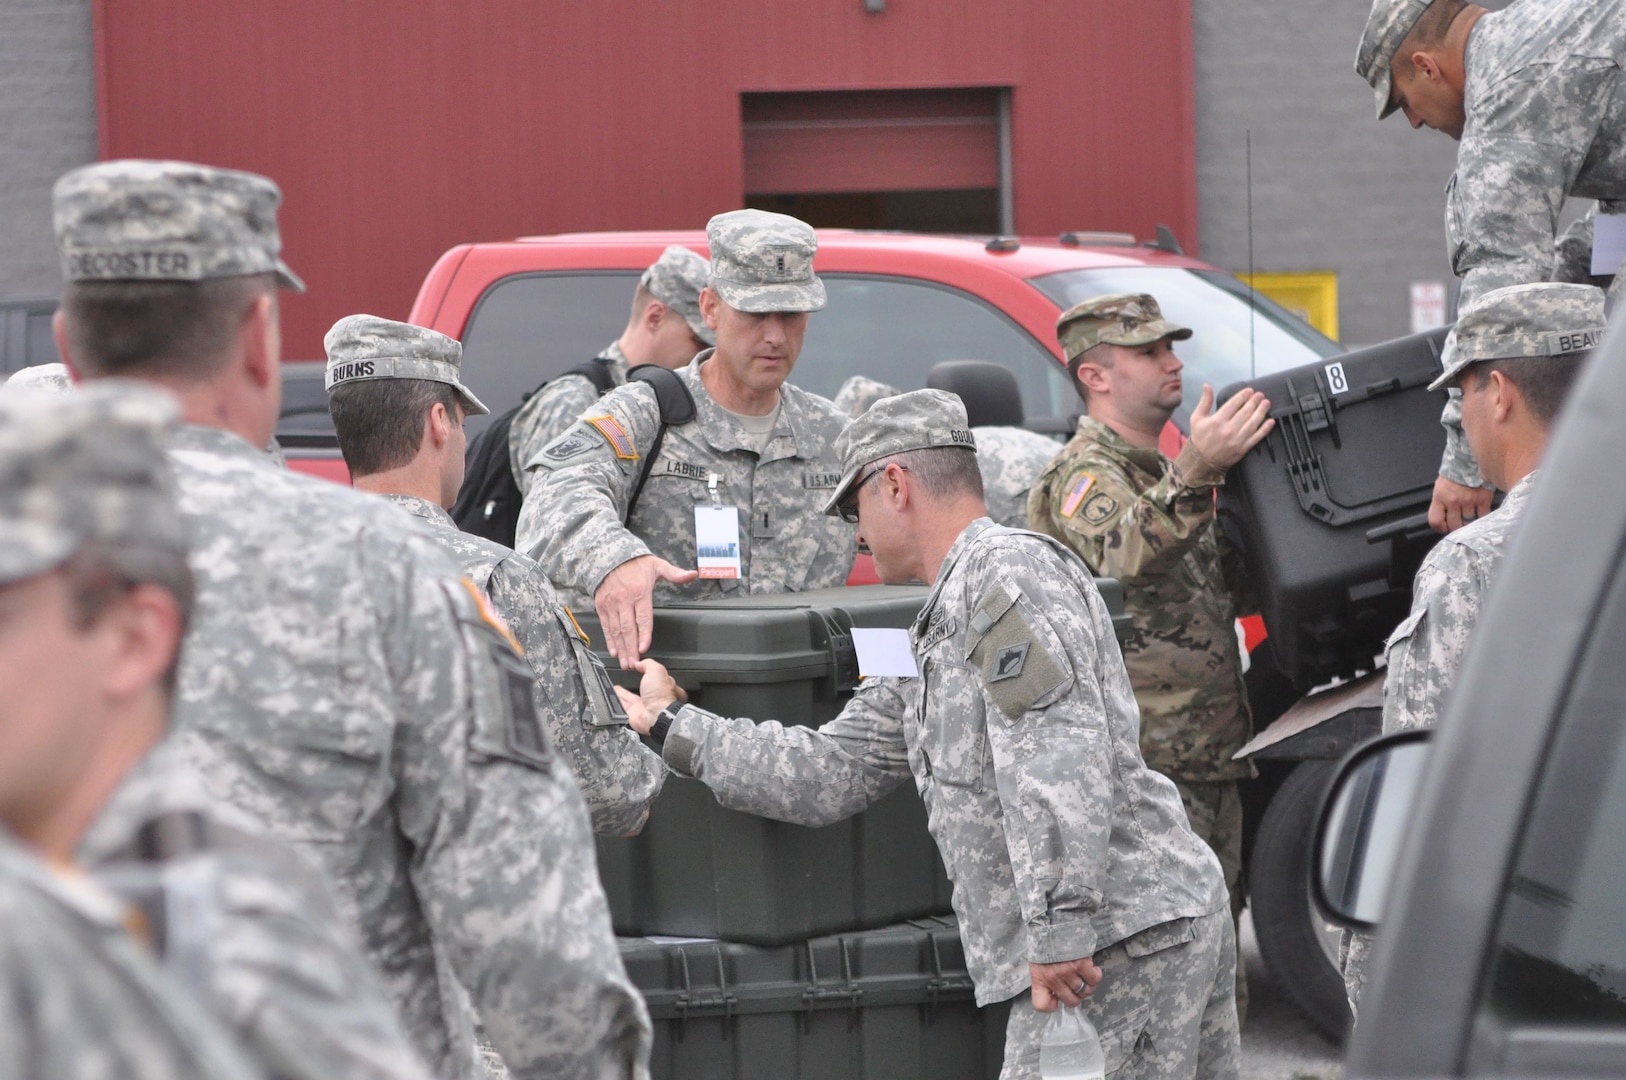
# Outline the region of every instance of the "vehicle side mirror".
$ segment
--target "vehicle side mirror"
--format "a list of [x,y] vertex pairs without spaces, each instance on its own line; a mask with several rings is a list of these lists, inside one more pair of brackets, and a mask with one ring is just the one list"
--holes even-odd
[[1430,732],[1423,729],[1381,736],[1360,746],[1339,768],[1324,800],[1315,833],[1313,891],[1315,902],[1327,918],[1348,928],[1369,931],[1380,921],[1393,872],[1412,817],[1412,809],[1428,757]]

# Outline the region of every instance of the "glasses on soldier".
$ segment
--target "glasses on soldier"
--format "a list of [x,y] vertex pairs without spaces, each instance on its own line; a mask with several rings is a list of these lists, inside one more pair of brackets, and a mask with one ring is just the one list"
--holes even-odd
[[[874,468],[854,483],[848,496],[837,505],[837,512],[841,519],[850,524],[859,523],[858,500],[859,491],[871,480],[884,471],[888,463],[884,463]],[[908,466],[898,465],[899,471],[908,471]]]

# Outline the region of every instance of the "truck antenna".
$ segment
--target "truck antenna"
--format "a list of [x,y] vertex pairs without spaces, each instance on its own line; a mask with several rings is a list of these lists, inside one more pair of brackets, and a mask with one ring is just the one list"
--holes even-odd
[[1246,129],[1245,140],[1247,229],[1249,306],[1250,380],[1257,377],[1255,332],[1256,312],[1256,280],[1255,275],[1251,151],[1251,129]]

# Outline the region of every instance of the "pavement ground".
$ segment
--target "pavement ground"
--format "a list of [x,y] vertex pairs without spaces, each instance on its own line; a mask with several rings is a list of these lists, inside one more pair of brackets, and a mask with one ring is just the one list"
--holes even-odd
[[1240,958],[1246,965],[1249,989],[1248,1016],[1242,1032],[1242,1080],[1341,1080],[1342,1050],[1315,1030],[1273,984],[1259,953],[1249,913],[1244,913],[1239,943]]

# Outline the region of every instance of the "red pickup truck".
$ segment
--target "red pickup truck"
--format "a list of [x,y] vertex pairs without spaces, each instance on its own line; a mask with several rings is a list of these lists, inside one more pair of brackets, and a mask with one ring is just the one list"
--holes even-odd
[[[928,370],[943,360],[978,359],[999,362],[1018,376],[1028,427],[1063,438],[1072,430],[1079,410],[1053,331],[1060,311],[1091,296],[1120,291],[1152,292],[1170,318],[1198,331],[1178,348],[1189,369],[1186,407],[1193,405],[1204,381],[1220,387],[1252,376],[1302,365],[1339,351],[1338,345],[1263,296],[1252,299],[1237,278],[1170,249],[1141,246],[1127,234],[1079,233],[1053,238],[983,238],[820,230],[815,266],[828,287],[829,305],[812,319],[792,381],[830,397],[851,374],[866,374],[904,389],[923,387]],[[591,357],[621,333],[638,275],[670,243],[707,251],[703,232],[569,233],[460,246],[445,253],[426,276],[408,320],[459,338],[465,347],[464,378],[498,414],[544,381]],[[281,437],[298,469],[340,475],[318,369],[292,364]],[[485,421],[475,417],[469,429],[477,434]]]

